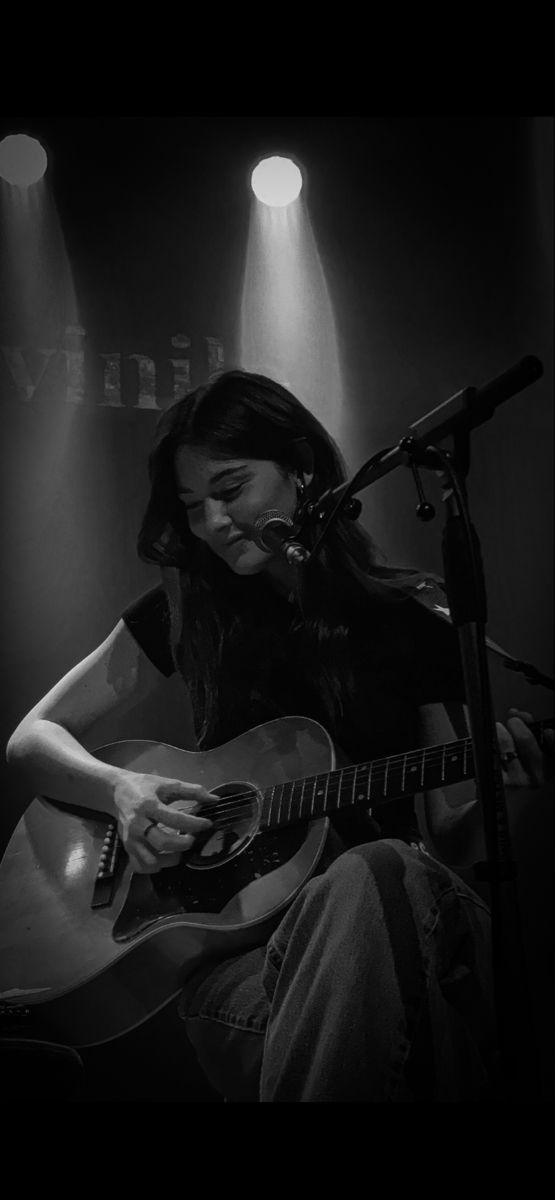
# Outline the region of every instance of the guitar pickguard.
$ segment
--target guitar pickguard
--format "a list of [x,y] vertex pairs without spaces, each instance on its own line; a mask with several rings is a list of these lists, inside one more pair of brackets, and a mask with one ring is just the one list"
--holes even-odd
[[203,872],[187,867],[185,857],[178,866],[165,869],[153,875],[133,874],[124,904],[113,928],[113,938],[118,943],[128,942],[165,918],[189,914],[194,917],[204,913],[221,913],[229,902],[254,879],[260,878],[272,872],[293,857],[306,839],[307,823],[300,823],[286,829],[258,834],[242,852],[222,866]]

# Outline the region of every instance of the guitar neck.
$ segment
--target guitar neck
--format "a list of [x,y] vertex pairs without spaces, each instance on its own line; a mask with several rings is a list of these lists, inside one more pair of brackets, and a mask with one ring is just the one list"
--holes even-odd
[[[373,809],[395,799],[474,778],[474,763],[471,737],[466,737],[446,744],[428,747],[279,784],[265,790],[263,797],[261,829],[269,829],[289,825],[299,820],[313,820],[349,806],[362,804]],[[530,726],[542,746],[545,730],[554,727],[554,720],[550,718]]]

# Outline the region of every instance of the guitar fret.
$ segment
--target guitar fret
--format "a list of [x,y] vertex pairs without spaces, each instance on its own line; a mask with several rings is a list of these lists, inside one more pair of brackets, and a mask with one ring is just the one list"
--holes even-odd
[[[342,772],[332,772],[328,777],[326,800],[326,803],[329,808],[332,804],[336,808],[340,807],[340,785]],[[330,787],[331,789],[331,796],[330,793]]]
[[267,789],[263,794],[263,806],[261,822],[264,827],[273,825],[273,817],[272,808],[274,799],[275,785],[271,789]]
[[[271,828],[277,824],[277,808],[275,811],[274,806],[276,799],[276,791],[277,785],[273,785],[271,789],[270,795],[269,818],[268,823]],[[266,796],[269,793],[265,793]]]
[[307,778],[304,779],[302,784],[301,793],[300,808],[302,814],[304,808],[306,796],[306,789],[311,779]]
[[325,778],[325,776],[317,775],[314,782],[314,795],[313,797],[317,813],[319,814],[325,812],[325,789],[322,785],[322,782]]
[[[474,772],[474,762],[472,740],[469,736],[452,742],[411,751],[274,785],[264,792],[261,819],[262,827],[290,824],[301,819],[310,820],[345,806],[365,803],[369,808],[376,798],[372,792],[378,792],[377,805],[395,797],[448,785],[472,776]],[[543,739],[544,727],[553,728],[552,719],[537,725],[537,735]]]
[[281,794],[279,798],[278,806],[277,825],[281,824],[281,806],[283,798],[283,790],[284,786],[282,782],[282,784],[278,785],[281,789]]
[[365,768],[363,764],[356,769],[353,784],[352,800],[353,804],[360,802],[365,799],[366,799],[368,787],[364,780]]
[[335,771],[335,776],[334,780],[336,787],[336,797],[335,795],[336,807],[338,808],[342,807],[343,803],[342,796],[343,770]]
[[313,779],[309,778],[306,782],[311,785],[310,786],[308,798],[308,816],[311,817],[313,810],[313,803],[314,783]]
[[299,802],[298,800],[299,816],[304,818],[304,807],[305,793],[306,779],[299,780]]
[[450,750],[458,748],[459,743],[453,743],[445,748],[444,762],[445,772],[445,777],[447,782],[456,782],[459,778],[459,773],[458,766],[460,757],[458,753],[448,753]]
[[281,785],[277,784],[273,787],[272,807],[275,803],[276,807],[276,813],[275,817],[272,813],[272,820],[279,824],[279,801],[278,790]]
[[356,768],[353,783],[352,803],[362,802],[366,800],[368,795],[368,784],[365,785],[363,775],[368,768],[367,764],[361,764]]

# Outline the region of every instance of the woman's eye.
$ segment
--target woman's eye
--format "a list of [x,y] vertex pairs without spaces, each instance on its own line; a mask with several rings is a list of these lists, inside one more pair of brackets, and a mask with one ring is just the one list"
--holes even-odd
[[[242,483],[235,486],[224,493],[222,493],[218,496],[214,497],[216,499],[225,501],[230,500],[239,495],[244,485]],[[186,512],[189,514],[198,511],[202,506],[202,502],[198,502],[193,504],[185,505]]]
[[243,485],[241,484],[235,486],[216,498],[225,500],[232,499],[239,494],[242,489]]

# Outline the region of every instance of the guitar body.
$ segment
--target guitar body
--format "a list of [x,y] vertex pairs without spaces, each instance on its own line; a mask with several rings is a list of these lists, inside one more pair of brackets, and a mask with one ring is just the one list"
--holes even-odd
[[[91,907],[109,816],[40,798],[34,799],[16,827],[0,866],[0,1002],[33,1008],[42,1026],[71,1045],[85,1047],[108,1041],[139,1025],[177,994],[190,973],[208,956],[226,956],[265,942],[287,905],[315,870],[325,844],[328,828],[327,818],[256,833],[244,849],[222,864],[200,869],[187,865],[185,853],[179,865],[151,875],[133,874],[125,857],[114,879],[112,899],[102,907]],[[150,741],[118,742],[95,751],[97,758],[125,768],[201,784],[211,790],[236,781],[261,792],[277,784],[332,770],[336,764],[333,743],[322,726],[306,718],[289,717],[262,725],[210,752],[190,752]]]
[[[209,808],[213,828],[182,855],[179,865],[148,875],[133,874],[124,853],[113,863],[110,847],[118,848],[113,817],[40,798],[30,805],[13,834],[0,867],[0,1004],[31,1007],[45,1030],[77,1047],[107,1042],[139,1025],[176,995],[191,972],[208,956],[228,956],[266,941],[286,907],[315,870],[324,850],[329,828],[326,814],[357,805],[373,806],[475,777],[470,737],[336,769],[334,746],[324,727],[304,717],[287,717],[260,725],[223,746],[207,752],[190,752],[150,741],[117,742],[96,751],[97,758],[124,768],[204,785],[218,797]],[[553,718],[531,725],[541,747],[545,729],[553,729]],[[334,855],[328,846],[324,863]]]

